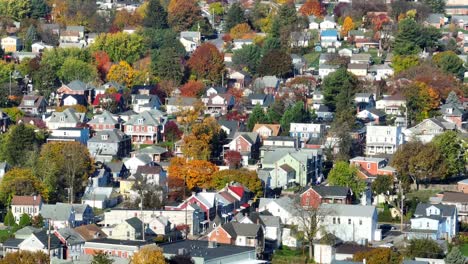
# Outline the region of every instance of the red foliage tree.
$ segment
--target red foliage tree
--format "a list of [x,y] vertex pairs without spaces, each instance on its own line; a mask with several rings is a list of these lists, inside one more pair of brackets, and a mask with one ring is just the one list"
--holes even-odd
[[177,124],[173,121],[170,121],[166,123],[164,127],[164,134],[166,142],[167,140],[176,141],[180,139],[183,134],[183,133],[179,128]]
[[225,42],[231,42],[233,39],[230,34],[225,34],[224,36],[223,34],[222,40]]
[[180,88],[181,94],[183,96],[192,97],[199,96],[203,91],[203,90],[205,87],[203,83],[199,81],[193,80],[191,80],[185,84]]
[[109,56],[108,55],[105,51],[98,51],[93,54],[96,62],[96,66],[101,79],[102,80],[104,81],[112,65],[112,63]]
[[226,165],[231,166],[229,167],[234,167],[236,168],[240,166],[242,158],[241,154],[237,151],[234,151],[230,150],[226,152],[224,158]]
[[317,0],[306,0],[308,1],[304,3],[299,10],[299,11],[302,15],[307,16],[313,15],[317,17],[322,17],[324,13],[324,9],[321,3]]
[[198,78],[207,80],[216,83],[220,81],[223,73],[224,75],[224,56],[213,44],[209,43],[204,43],[196,49],[188,61],[188,65],[192,71]]

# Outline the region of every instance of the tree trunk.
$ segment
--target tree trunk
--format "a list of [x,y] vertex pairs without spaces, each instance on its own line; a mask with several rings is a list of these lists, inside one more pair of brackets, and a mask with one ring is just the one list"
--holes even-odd
[[313,259],[313,245],[312,241],[309,241],[309,261]]

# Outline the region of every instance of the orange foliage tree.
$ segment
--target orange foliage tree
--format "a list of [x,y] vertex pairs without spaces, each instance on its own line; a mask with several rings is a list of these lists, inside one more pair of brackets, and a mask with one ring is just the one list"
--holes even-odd
[[184,155],[192,159],[207,160],[210,156],[212,149],[210,143],[215,135],[220,132],[220,127],[216,120],[212,116],[204,119],[202,123],[193,124],[192,129],[190,134],[184,137],[183,142],[182,151]]
[[198,22],[201,18],[201,12],[200,8],[194,0],[171,0],[169,4],[167,9],[168,13],[168,21],[172,28],[176,31],[181,31],[188,30]]
[[109,56],[108,55],[105,51],[98,51],[93,54],[96,64],[97,69],[100,77],[103,81],[105,80],[110,68],[112,65],[112,63]]
[[187,161],[183,158],[176,157],[172,159],[168,169],[169,179],[173,177],[183,179],[186,183],[187,188],[191,190],[198,188],[212,188],[212,174],[218,171],[218,167],[214,164],[208,161],[200,160],[191,160]]
[[251,32],[252,30],[248,24],[246,23],[242,23],[233,27],[230,31],[230,35],[233,39],[237,39],[241,38],[245,35]]
[[204,79],[210,81],[214,83],[219,83],[223,74],[225,69],[224,60],[224,56],[213,44],[209,43],[204,43],[196,49],[188,61],[188,65],[194,74],[200,79]]
[[318,1],[320,0],[307,0],[301,7],[299,10],[299,11],[302,15],[307,16],[313,15],[317,17],[322,17],[324,13],[324,10],[322,4]]
[[181,95],[184,96],[191,97],[200,96],[200,95],[205,87],[205,86],[202,82],[194,80],[190,80],[180,88]]
[[347,36],[349,31],[353,29],[355,26],[355,25],[351,17],[347,16],[344,20],[341,31],[342,36]]

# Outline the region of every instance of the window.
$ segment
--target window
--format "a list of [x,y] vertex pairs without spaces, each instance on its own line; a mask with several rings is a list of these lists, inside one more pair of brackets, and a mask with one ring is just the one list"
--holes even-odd
[[65,117],[63,116],[60,117],[60,122],[64,122],[65,121]]
[[362,220],[359,220],[359,225],[362,225]]
[[370,169],[371,165],[370,163],[367,163],[367,169]]
[[138,119],[138,124],[143,124],[143,119],[139,118],[141,119]]
[[348,219],[348,225],[351,225],[351,219]]
[[429,228],[429,223],[428,221],[426,227]]
[[336,218],[333,218],[333,224],[336,224]]
[[107,140],[108,139],[108,135],[107,134],[105,135],[101,135],[101,139],[103,140]]
[[340,224],[341,224],[340,218],[337,219],[339,225]]
[[131,237],[130,236],[130,231],[127,231],[127,238]]

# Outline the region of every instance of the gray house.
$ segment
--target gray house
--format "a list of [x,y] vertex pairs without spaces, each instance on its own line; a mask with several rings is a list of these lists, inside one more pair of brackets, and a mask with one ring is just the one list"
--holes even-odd
[[98,131],[95,136],[88,141],[87,145],[89,150],[91,154],[96,160],[104,162],[108,162],[115,158],[122,158],[128,155],[131,150],[131,141],[130,137],[126,135],[121,131],[117,129],[112,130]]

